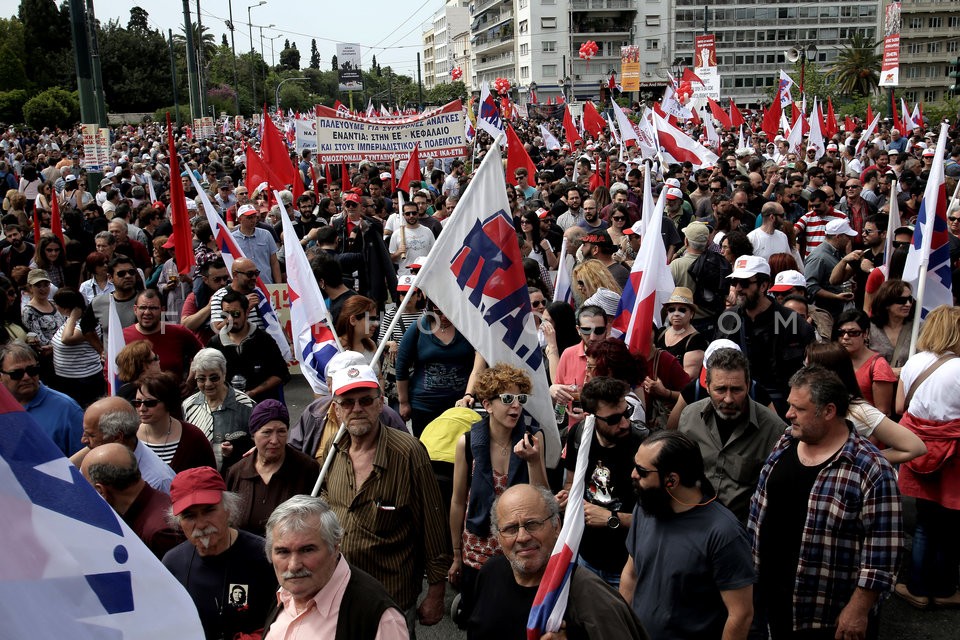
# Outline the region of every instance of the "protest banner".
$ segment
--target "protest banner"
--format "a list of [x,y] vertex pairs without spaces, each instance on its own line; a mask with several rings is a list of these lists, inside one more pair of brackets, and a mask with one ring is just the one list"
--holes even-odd
[[293,121],[295,128],[296,151],[299,155],[303,150],[307,149],[313,152],[317,151],[317,125],[315,119],[298,119]]
[[352,116],[321,105],[316,106],[317,161],[323,163],[402,160],[407,158],[415,145],[419,143],[421,152],[432,158],[466,157],[468,149],[465,134],[465,112],[461,101],[457,100],[438,108],[416,116],[392,119],[388,121],[362,116]]
[[363,89],[363,84],[361,70],[361,50],[359,45],[343,43],[336,44],[339,86],[339,91],[351,91]]
[[892,2],[885,8],[884,25],[883,54],[879,86],[884,87],[898,86],[899,81],[899,70],[900,38],[902,22],[901,2]]

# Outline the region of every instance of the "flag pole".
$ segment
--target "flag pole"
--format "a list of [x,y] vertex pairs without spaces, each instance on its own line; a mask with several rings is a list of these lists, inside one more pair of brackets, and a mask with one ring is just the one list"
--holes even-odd
[[[920,256],[919,279],[917,289],[916,303],[914,309],[923,310],[923,299],[925,294],[927,274],[929,259],[929,254]],[[911,337],[908,357],[915,356],[920,327],[919,316],[921,312],[918,311],[911,328]]]
[[346,432],[346,428],[345,423],[341,423],[337,433],[334,438],[331,444],[311,494],[312,497],[317,497],[321,491],[323,483],[335,456],[336,452],[336,446],[340,441]]
[[901,226],[897,196],[898,181],[895,175],[891,179],[891,188],[890,211],[888,215],[888,221],[885,245],[884,250],[884,265],[887,270],[886,276],[889,277],[889,271],[893,250],[893,241],[896,229]]

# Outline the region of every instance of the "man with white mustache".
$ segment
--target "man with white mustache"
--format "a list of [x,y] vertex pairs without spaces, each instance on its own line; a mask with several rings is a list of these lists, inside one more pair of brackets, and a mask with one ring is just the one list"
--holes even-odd
[[[263,538],[233,527],[239,511],[240,497],[228,491],[222,477],[211,467],[198,467],[179,472],[170,485],[171,517],[178,524],[187,540],[170,550],[163,558],[163,564],[184,586],[194,601],[207,639],[233,638],[236,633],[250,633],[260,629],[275,599],[277,581],[272,567],[265,554]],[[243,600],[229,597],[239,587],[247,594]]]

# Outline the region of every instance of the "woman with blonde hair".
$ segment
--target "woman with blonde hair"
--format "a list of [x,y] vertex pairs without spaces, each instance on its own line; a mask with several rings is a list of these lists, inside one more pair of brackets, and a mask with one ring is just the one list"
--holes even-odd
[[960,443],[960,307],[940,306],[929,313],[919,336],[916,353],[903,366],[897,391],[897,410],[904,413],[900,423],[918,435],[927,447],[928,453],[900,466],[899,485],[902,494],[916,499],[917,516],[910,571],[895,589],[896,594],[917,608],[960,606],[960,592],[957,587],[960,564],[960,548],[956,541],[956,533],[960,527],[960,460],[957,456],[957,448]]
[[613,277],[609,270],[597,259],[588,259],[575,266],[573,272],[574,293],[578,304],[589,298],[600,288],[605,288],[618,294],[622,293],[622,289]]
[[147,340],[139,340],[128,344],[119,353],[116,359],[118,371],[118,376],[122,384],[116,394],[131,401],[135,398],[138,387],[137,383],[141,377],[148,373],[160,373],[159,356],[154,353],[151,343]]

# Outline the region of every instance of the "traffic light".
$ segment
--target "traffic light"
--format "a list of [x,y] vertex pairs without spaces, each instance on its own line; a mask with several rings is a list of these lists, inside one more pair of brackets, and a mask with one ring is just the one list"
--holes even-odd
[[953,96],[960,95],[960,56],[953,61],[954,63],[953,70],[949,74],[950,77],[954,79],[954,83],[948,88]]

